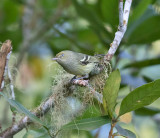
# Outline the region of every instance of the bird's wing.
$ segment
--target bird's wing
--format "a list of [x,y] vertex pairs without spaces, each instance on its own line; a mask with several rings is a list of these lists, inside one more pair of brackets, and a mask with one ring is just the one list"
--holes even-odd
[[96,57],[84,54],[78,53],[80,55],[78,56],[82,58],[78,58],[81,59],[79,61],[82,65],[86,65],[90,63],[97,62],[99,62],[97,58]]
[[105,54],[95,54],[94,56],[98,58],[104,58]]

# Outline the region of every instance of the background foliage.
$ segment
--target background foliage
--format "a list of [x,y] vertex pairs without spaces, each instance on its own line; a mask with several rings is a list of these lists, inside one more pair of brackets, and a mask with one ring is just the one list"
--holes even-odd
[[[50,59],[57,53],[66,49],[93,55],[98,53],[102,54],[106,53],[113,39],[118,26],[118,0],[51,0],[1,0],[0,9],[0,41],[3,42],[7,39],[11,39],[13,44],[13,52],[10,65],[11,70],[17,70],[13,68],[13,64],[18,63],[22,58],[22,61],[19,67],[17,80],[15,81],[16,91],[16,100],[23,104],[27,109],[33,109],[36,107],[49,95],[53,79],[56,73],[57,64],[52,62]],[[117,101],[120,102],[131,90],[160,78],[160,29],[159,25],[160,21],[160,0],[134,0],[132,6],[128,28],[121,44],[112,61],[112,65],[113,69],[119,68],[121,76],[121,83]],[[159,99],[152,104],[146,107],[141,108],[131,113],[126,114],[121,117],[121,121],[128,124],[127,128],[135,132],[139,137],[152,138],[150,137],[158,138],[160,135],[160,114]],[[4,128],[10,126],[11,120],[11,112],[8,105],[2,98],[0,102],[2,108],[0,108],[1,115],[0,116],[1,123]],[[99,129],[90,132],[78,131],[80,132],[74,131],[69,134],[71,136],[77,136],[77,134],[84,137],[92,137],[97,134],[101,137],[107,135],[103,133],[105,129],[109,129],[109,125],[105,125]],[[14,137],[25,137],[42,135],[42,138],[46,131],[43,132],[32,127],[31,127],[27,133],[25,129]],[[92,117],[99,115],[98,104],[94,103],[84,114],[82,118]],[[116,107],[117,113],[119,109],[119,103]],[[122,123],[123,128],[127,126]],[[126,112],[121,109],[120,112]],[[26,50],[22,50],[24,46]],[[102,125],[104,120],[102,118]]]

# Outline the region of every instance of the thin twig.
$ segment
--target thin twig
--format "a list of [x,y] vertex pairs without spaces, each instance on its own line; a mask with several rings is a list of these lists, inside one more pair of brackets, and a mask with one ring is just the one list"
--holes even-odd
[[16,112],[12,112],[12,125],[14,125],[16,121]]
[[[0,50],[0,92],[2,92],[5,85],[5,81],[4,78],[6,77],[8,68],[8,61],[10,57],[10,55],[12,48],[11,42],[12,41],[9,40],[5,41],[2,45],[2,46]],[[0,123],[0,131],[2,131],[2,127]]]
[[6,61],[6,57],[9,51],[7,50],[6,45],[7,47],[6,43],[3,43],[1,48],[0,51],[0,90],[1,92],[4,86],[4,77],[5,71]]
[[14,101],[15,99],[14,87],[12,78],[11,73],[8,67],[8,75],[10,82],[10,84],[11,96]]
[[[104,59],[105,60],[106,60],[110,61],[115,53],[118,47],[119,46],[122,39],[126,31],[128,22],[129,16],[132,0],[126,0],[125,2],[124,11],[123,8],[123,0],[119,0],[119,25],[118,30],[115,34],[115,38],[114,39],[112,44],[111,42],[111,46],[109,50]],[[118,116],[115,120],[114,117],[112,120],[111,127],[108,138],[114,138],[115,135],[113,134],[113,130],[115,126],[118,119]]]
[[10,40],[6,40],[8,41],[5,41],[2,45],[0,52],[0,91],[2,91],[4,87],[5,82],[4,79],[7,74],[8,66],[8,58],[10,57],[10,53],[12,49],[11,41]]
[[119,30],[122,31],[123,29],[123,0],[119,0]]
[[[1,91],[3,90],[5,83],[5,78],[8,74],[9,81],[10,79],[10,84],[11,96],[13,100],[15,100],[14,87],[12,82],[12,78],[8,65],[9,60],[12,52],[12,47],[11,42],[12,41],[8,40],[6,42],[2,44],[0,55],[1,59],[0,58],[1,62],[0,61],[1,65],[1,69],[0,73],[1,71],[1,77],[2,75],[1,80],[2,81],[1,85],[2,83],[1,87]],[[15,121],[15,114],[14,112],[12,118],[14,124]]]
[[7,54],[6,61],[6,73],[8,73],[8,76],[10,83],[11,96],[13,100],[15,100],[15,96],[14,89],[13,82],[10,70],[9,69],[8,64],[12,51],[12,46],[11,49],[9,53]]
[[[8,64],[12,51],[12,47],[11,45],[11,50],[10,51],[7,55],[6,60],[6,66],[5,69],[7,74],[8,72],[8,76],[10,83],[11,97],[14,101],[15,99],[14,87],[11,74]],[[12,124],[14,124],[16,119],[15,120],[16,115],[17,114],[13,112],[12,115]]]
[[108,138],[114,138],[113,134],[113,130],[116,124],[115,122],[111,124],[111,127]]
[[[133,0],[126,0],[125,3],[124,10],[122,10],[123,8],[123,0],[120,0],[119,7],[119,25],[118,29],[119,28],[117,32],[115,33],[115,37],[113,41],[110,46],[110,48],[108,52],[104,58],[104,60],[110,61],[115,53],[120,44],[121,41],[126,31],[127,27],[128,21],[130,10],[131,5],[132,1]],[[123,24],[122,21],[122,14],[123,16]]]

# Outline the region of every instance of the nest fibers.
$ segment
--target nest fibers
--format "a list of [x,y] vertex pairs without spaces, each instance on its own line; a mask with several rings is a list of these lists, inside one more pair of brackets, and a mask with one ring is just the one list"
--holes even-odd
[[105,83],[108,77],[111,72],[111,67],[109,62],[104,62],[106,63],[102,63],[104,70],[104,71],[97,75],[92,77],[89,81],[89,87],[84,87],[76,85],[71,85],[70,81],[73,77],[73,75],[69,74],[60,68],[58,68],[58,72],[56,76],[54,76],[54,79],[52,89],[53,94],[54,98],[54,108],[52,108],[51,115],[52,134],[54,134],[65,124],[69,122],[75,118],[76,116],[80,116],[88,105],[91,104],[93,104],[93,98],[100,99],[102,100],[102,94]]

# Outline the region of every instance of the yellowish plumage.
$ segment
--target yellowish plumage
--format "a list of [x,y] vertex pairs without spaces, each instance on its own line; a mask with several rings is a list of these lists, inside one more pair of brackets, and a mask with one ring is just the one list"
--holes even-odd
[[101,70],[99,69],[98,68],[99,64],[100,66],[100,61],[98,57],[94,56],[91,56],[80,53],[75,52],[67,50],[65,51],[63,51],[57,54],[55,59],[56,59],[56,60],[64,69],[65,70],[70,73],[78,76],[83,76],[93,74],[91,75],[99,74],[97,73]]

